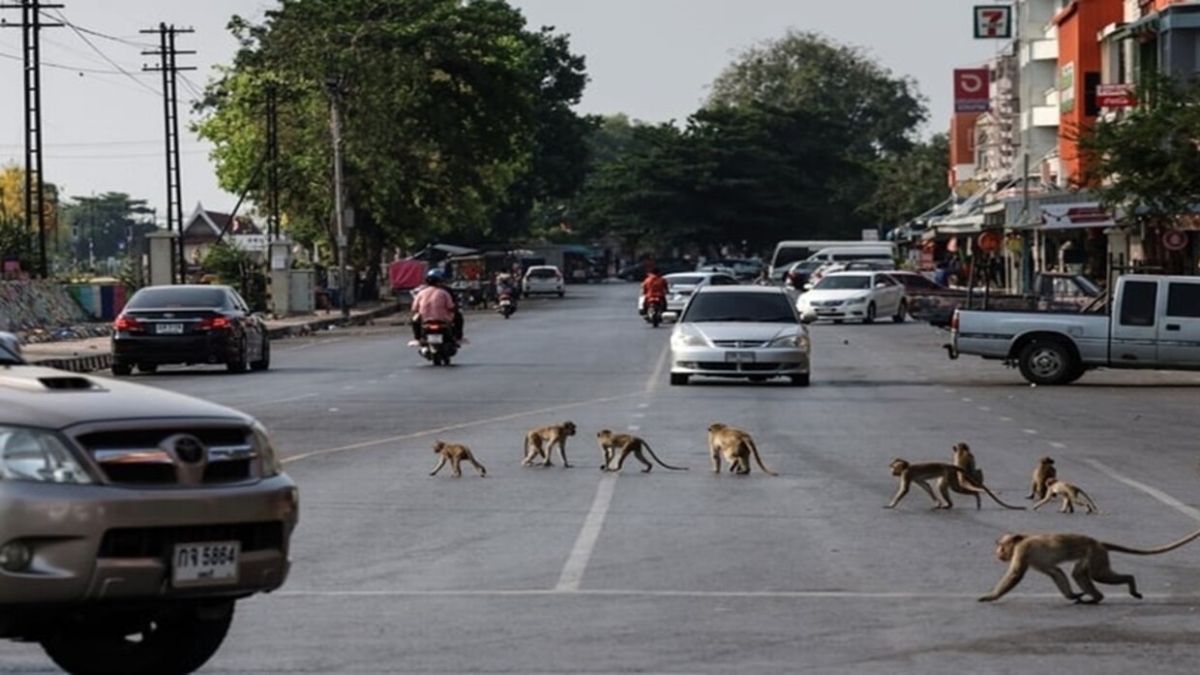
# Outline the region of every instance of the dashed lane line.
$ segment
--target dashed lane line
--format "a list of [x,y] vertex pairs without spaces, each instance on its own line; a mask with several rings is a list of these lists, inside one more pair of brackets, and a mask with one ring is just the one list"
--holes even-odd
[[1165,492],[1149,485],[1142,483],[1124,475],[1100,461],[1090,458],[1083,458],[1084,462],[1113,479],[1143,492],[1164,504],[1195,520],[1200,521],[1200,510],[1187,505]]

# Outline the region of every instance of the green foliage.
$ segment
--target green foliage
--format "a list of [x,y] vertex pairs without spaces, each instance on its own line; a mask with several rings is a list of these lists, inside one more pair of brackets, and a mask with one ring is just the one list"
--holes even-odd
[[949,196],[947,177],[949,169],[949,138],[945,133],[934,135],[930,140],[916,143],[907,153],[888,158],[877,165],[878,181],[874,196],[867,206],[867,210],[878,217],[878,222],[887,227],[893,227],[904,223],[943,201]]
[[520,229],[535,201],[570,194],[581,180],[582,137],[588,128],[569,108],[579,100],[585,81],[583,59],[570,53],[567,39],[548,30],[528,31],[521,13],[500,0],[285,0],[257,26],[235,16],[229,27],[243,45],[233,65],[207,88],[196,130],[215,145],[214,157],[222,187],[239,192],[247,187],[253,200],[265,204],[265,172],[259,169],[265,150],[265,92],[269,83],[277,89],[281,202],[289,234],[305,245],[331,241],[333,208],[330,85],[335,82],[342,90],[342,129],[346,202],[356,209],[356,229],[351,234],[351,252],[359,264],[377,262],[385,246],[414,246],[448,233],[486,237],[493,223],[508,230]]
[[1140,214],[1149,219],[1170,220],[1181,214],[1189,213],[1200,200],[1200,124],[1200,78],[1182,79],[1148,75],[1137,88],[1136,95],[1142,104],[1117,121],[1098,120],[1092,127],[1075,131],[1083,159],[1082,185],[1087,187],[1105,204]]
[[234,286],[252,308],[260,311],[266,308],[266,285],[262,268],[250,253],[225,242],[220,242],[208,250],[201,266],[207,273],[215,275],[220,283]]
[[108,192],[100,195],[86,196],[74,196],[62,208],[62,218],[65,226],[64,247],[73,266],[77,269],[90,269],[90,262],[93,258],[98,261],[110,258],[121,258],[142,251],[146,234],[157,229],[150,217],[153,212],[144,199],[134,199],[127,194],[118,192]]

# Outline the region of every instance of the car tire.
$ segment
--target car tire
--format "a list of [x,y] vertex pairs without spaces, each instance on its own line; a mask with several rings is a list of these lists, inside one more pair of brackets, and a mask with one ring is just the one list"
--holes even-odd
[[873,302],[868,305],[863,321],[864,324],[870,324],[874,323],[876,315],[876,307]]
[[111,370],[114,376],[120,377],[129,376],[133,370],[133,365],[126,363],[112,363]]
[[894,323],[902,323],[906,320],[908,309],[906,301],[902,300],[898,305],[897,314],[892,317]]
[[1018,358],[1018,367],[1023,377],[1032,384],[1047,385],[1057,385],[1070,383],[1082,375],[1082,368],[1069,348],[1060,340],[1034,340],[1023,348]]
[[155,373],[158,368],[158,364],[150,363],[140,363],[137,367],[138,372],[145,373]]
[[65,671],[74,675],[110,675],[117,672],[126,675],[183,675],[199,669],[213,656],[225,638],[233,618],[233,604],[229,603],[228,609],[212,615],[198,606],[186,608],[182,613],[145,618],[145,630],[138,631],[106,630],[101,623],[65,627],[40,642],[48,657]]
[[248,345],[243,341],[239,347],[237,356],[233,360],[226,362],[227,370],[232,373],[243,373],[247,371],[249,367],[249,352]]
[[559,298],[563,298],[565,295],[565,291],[559,291],[557,294]]
[[684,373],[670,373],[670,384],[676,386],[688,385],[689,375]]
[[806,387],[810,385],[810,373],[802,373],[804,374],[792,375],[790,377],[791,384],[794,386]]
[[254,371],[265,371],[270,368],[271,358],[271,351],[270,340],[264,334],[262,341],[262,350],[260,360],[256,361],[250,363],[250,369]]

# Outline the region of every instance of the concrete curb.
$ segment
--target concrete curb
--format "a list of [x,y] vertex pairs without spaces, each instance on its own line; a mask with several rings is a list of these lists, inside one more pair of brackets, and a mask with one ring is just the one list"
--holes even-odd
[[[83,373],[109,369],[112,364],[112,355],[108,352],[97,354],[31,359],[30,364],[73,372]],[[328,316],[299,323],[269,327],[267,333],[270,340],[283,339],[311,334],[316,331],[343,324],[341,313],[332,313]],[[394,314],[407,307],[409,303],[395,302],[369,310],[350,314],[345,325],[358,326],[372,323],[374,319]]]

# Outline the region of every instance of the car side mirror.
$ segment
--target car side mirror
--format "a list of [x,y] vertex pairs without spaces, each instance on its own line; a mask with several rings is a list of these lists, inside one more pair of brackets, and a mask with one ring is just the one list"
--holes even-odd
[[801,317],[801,322],[805,324],[811,324],[817,321],[817,315],[815,311],[810,310],[803,313]]

